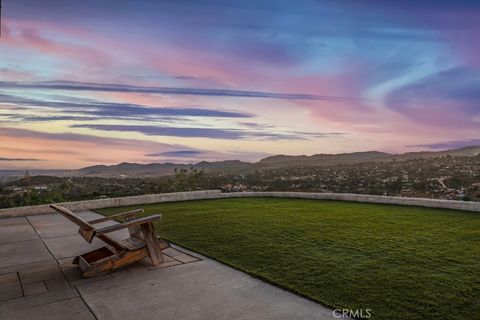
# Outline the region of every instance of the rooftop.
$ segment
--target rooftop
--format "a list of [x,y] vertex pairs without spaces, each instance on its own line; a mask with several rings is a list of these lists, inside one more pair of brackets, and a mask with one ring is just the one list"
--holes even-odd
[[[160,236],[175,244],[163,251],[165,262],[156,268],[144,261],[105,276],[82,280],[79,270],[72,265],[72,257],[99,247],[100,243],[87,244],[78,234],[75,225],[45,205],[0,210],[0,318],[64,319],[67,315],[76,319],[324,319],[339,317],[332,312],[338,308],[355,311],[371,309],[372,319],[470,319],[472,314],[478,314],[479,283],[474,280],[480,267],[478,251],[480,238],[480,202],[454,201],[345,194],[273,192],[222,193],[212,190],[72,202],[63,204],[88,221],[98,218],[100,214],[109,215],[141,208],[140,219],[160,213],[163,220],[154,222],[155,228]],[[129,234],[118,231],[114,238],[126,238]],[[105,228],[108,223],[94,225]]]
[[[74,256],[101,246],[100,242],[94,241],[90,246],[78,233],[75,225],[57,213],[31,216],[0,219],[0,319],[68,319],[72,320],[115,319],[302,319],[333,319],[332,311],[320,305],[253,278],[241,272],[177,246],[173,246],[164,250],[164,263],[157,267],[151,267],[147,262],[137,263],[108,275],[85,279],[80,277],[80,272],[71,262]],[[91,211],[85,211],[78,214],[86,219],[93,219],[100,215]],[[116,231],[115,238],[122,238],[128,235]]]

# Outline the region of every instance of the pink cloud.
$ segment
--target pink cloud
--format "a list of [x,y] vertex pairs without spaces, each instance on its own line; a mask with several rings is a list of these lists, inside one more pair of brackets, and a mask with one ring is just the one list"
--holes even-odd
[[367,123],[378,116],[376,109],[369,104],[362,96],[365,89],[365,84],[360,79],[364,79],[362,69],[350,66],[343,73],[326,75],[311,75],[294,77],[283,83],[279,83],[277,90],[281,92],[298,92],[322,96],[331,97],[331,101],[315,101],[304,100],[294,101],[295,105],[306,108],[310,111],[313,118],[319,121],[329,120],[338,123],[347,123],[352,124]]
[[2,42],[6,45],[13,48],[18,48],[32,50],[49,55],[53,55],[61,58],[68,59],[75,62],[82,61],[90,65],[103,65],[109,63],[109,56],[104,52],[98,50],[92,47],[87,46],[75,45],[71,43],[66,43],[46,37],[40,30],[46,30],[43,32],[48,33],[52,31],[57,32],[63,32],[61,28],[53,29],[51,25],[49,29],[39,28],[35,28],[31,23],[25,24],[21,22],[20,23],[7,20],[4,27],[5,33]]
[[[134,81],[144,84],[168,82],[180,76],[186,76],[202,79],[202,85],[209,87],[235,87],[256,88],[278,78],[289,66],[282,66],[282,70],[255,64],[248,59],[242,61],[235,56],[220,51],[186,45],[178,46],[160,39],[150,43],[143,40],[123,39],[121,35],[113,38],[91,30],[45,22],[29,20],[17,20],[9,19],[4,21],[4,36],[2,42],[10,48],[31,50],[51,56],[55,56],[68,62],[96,68],[105,71],[103,76],[108,77],[116,82],[127,81],[122,75],[128,74],[132,68],[135,73],[156,73],[169,75],[172,79],[142,79],[138,78]],[[89,78],[89,73],[83,73],[79,75],[71,74],[79,80]],[[57,39],[71,39],[71,41],[62,41]],[[101,73],[93,75],[98,79]]]
[[[260,155],[264,156],[266,153],[254,152],[237,153],[232,151],[216,151],[196,149],[185,145],[164,143],[131,139],[114,138],[68,133],[52,133],[7,127],[0,127],[0,158],[12,158],[39,159],[43,161],[21,162],[11,161],[0,163],[0,169],[13,168],[74,169],[97,164],[116,164],[120,162],[150,163],[172,161],[180,163],[194,163],[204,160],[209,161],[235,159],[246,160],[258,159]],[[194,150],[201,155],[200,159],[180,157],[175,158],[170,156],[179,150]]]

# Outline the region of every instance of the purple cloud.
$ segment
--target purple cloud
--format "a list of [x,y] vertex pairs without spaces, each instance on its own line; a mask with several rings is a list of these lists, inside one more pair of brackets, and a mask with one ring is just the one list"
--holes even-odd
[[442,71],[415,82],[396,89],[387,96],[386,103],[387,107],[408,117],[415,121],[432,124],[451,125],[457,125],[461,124],[473,126],[479,126],[473,119],[480,115],[480,72],[462,67],[458,67]]
[[[31,99],[10,95],[0,94],[0,102],[12,104],[26,108],[36,108],[40,107],[49,108],[56,108],[63,112],[71,112],[100,117],[108,117],[124,119],[131,118],[167,117],[198,117],[236,118],[253,118],[254,114],[236,111],[226,111],[216,110],[198,107],[148,107],[140,105],[126,103],[104,102],[93,101],[86,99],[82,101],[48,101],[35,99]],[[30,120],[27,116],[26,121],[42,120],[42,117],[31,117]],[[43,117],[43,120],[56,120]]]
[[468,139],[470,140],[465,140],[449,141],[436,143],[426,144],[411,145],[407,145],[407,147],[416,147],[420,148],[439,149],[454,149],[467,147],[476,146],[480,146],[480,139]]
[[10,158],[0,157],[0,161],[43,161],[40,159],[23,158]]
[[19,138],[27,138],[42,139],[54,141],[83,142],[101,145],[105,145],[121,147],[139,146],[142,145],[157,149],[164,148],[183,147],[180,145],[176,145],[131,139],[112,138],[72,133],[50,133],[24,129],[14,128],[0,127],[0,136],[4,137],[8,137],[8,139]]
[[238,129],[227,129],[205,128],[179,127],[167,127],[144,125],[115,125],[93,124],[80,124],[76,125],[72,125],[71,128],[84,128],[105,131],[136,132],[152,136],[164,136],[185,137],[223,139],[241,139],[257,137],[257,138],[286,139],[299,139],[295,136],[290,136],[265,133],[256,133],[245,131]]
[[326,137],[339,135],[340,133],[292,132],[282,133],[273,133],[262,131],[251,131],[239,129],[196,128],[192,127],[171,127],[144,125],[117,125],[95,124],[78,124],[70,126],[73,128],[84,128],[105,131],[135,132],[153,136],[163,136],[186,137],[200,138],[223,139],[230,139],[234,140],[241,139],[259,139],[282,140],[299,140],[306,139],[309,137]]
[[176,150],[174,151],[169,151],[165,152],[155,153],[146,154],[146,156],[151,157],[187,157],[187,158],[199,156],[203,154],[203,152],[196,150]]
[[162,87],[142,86],[113,84],[87,83],[83,82],[63,81],[29,82],[18,82],[0,81],[0,88],[9,89],[31,89],[46,90],[79,91],[106,92],[137,93],[162,94],[175,95],[190,95],[226,97],[255,98],[298,100],[311,100],[334,101],[343,100],[343,98],[328,96],[315,95],[296,93],[277,93],[257,91],[232,90],[224,89],[187,88],[171,87]]

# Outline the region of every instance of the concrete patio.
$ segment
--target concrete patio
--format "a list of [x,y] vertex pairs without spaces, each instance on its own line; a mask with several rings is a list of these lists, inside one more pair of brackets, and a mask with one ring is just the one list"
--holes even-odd
[[[253,278],[241,272],[179,247],[174,246],[163,251],[165,263],[152,268],[147,261],[135,264],[111,274],[87,279],[81,278],[78,270],[71,262],[74,256],[104,245],[96,239],[90,246],[77,232],[78,227],[57,213],[32,216],[0,219],[0,319],[67,319],[71,320],[96,319],[258,319],[334,319],[332,311],[317,304]],[[78,214],[83,218],[89,220],[99,217],[95,212],[86,211]],[[118,239],[128,237],[125,230],[115,232],[114,237]]]

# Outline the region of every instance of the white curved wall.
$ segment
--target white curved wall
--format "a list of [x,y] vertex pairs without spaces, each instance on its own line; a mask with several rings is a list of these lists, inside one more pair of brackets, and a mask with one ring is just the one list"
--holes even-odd
[[[58,204],[68,208],[74,211],[79,211],[112,207],[148,204],[164,202],[170,202],[209,199],[253,197],[301,198],[306,199],[333,200],[388,204],[443,208],[480,212],[480,202],[473,202],[431,199],[382,196],[351,194],[329,193],[282,192],[246,192],[222,193],[218,190],[204,190],[200,191],[156,194],[136,196],[69,202]],[[53,213],[52,209],[47,205],[19,207],[14,208],[0,209],[0,218],[44,214],[49,213]]]
[[354,194],[330,193],[316,193],[294,192],[241,192],[237,193],[225,193],[221,194],[222,198],[253,197],[270,197],[293,198],[328,200],[335,200],[372,203],[390,204],[416,206],[453,209],[480,212],[480,202],[466,201],[442,200],[437,199],[415,198],[383,196]]

